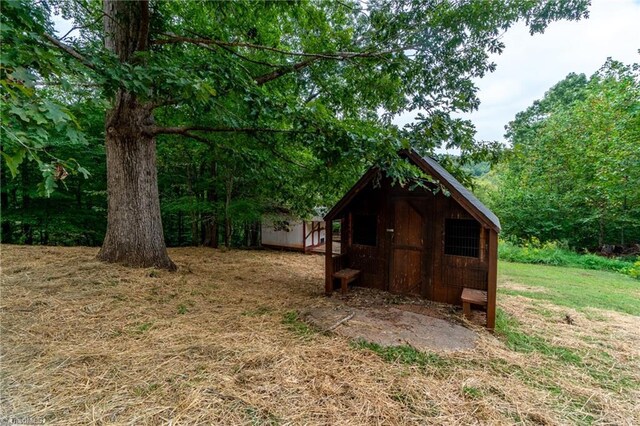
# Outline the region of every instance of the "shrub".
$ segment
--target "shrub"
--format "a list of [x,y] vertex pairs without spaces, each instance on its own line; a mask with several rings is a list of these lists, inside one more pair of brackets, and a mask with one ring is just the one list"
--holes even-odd
[[635,265],[633,259],[615,258],[608,258],[592,254],[580,254],[571,250],[565,245],[559,242],[548,242],[542,243],[534,237],[530,240],[524,241],[519,245],[513,243],[513,242],[501,240],[498,249],[500,259],[512,262],[535,264],[542,264],[558,266],[567,266],[585,269],[610,271],[622,273],[640,279],[640,260],[636,259]]
[[638,279],[640,279],[640,260],[638,260],[629,268],[628,273],[631,277]]

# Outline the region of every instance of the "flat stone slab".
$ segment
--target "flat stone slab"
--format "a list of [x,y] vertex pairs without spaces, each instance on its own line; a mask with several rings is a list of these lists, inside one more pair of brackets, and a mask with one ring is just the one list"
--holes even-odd
[[[338,305],[333,307],[314,308],[304,314],[305,319],[314,326],[322,330],[332,329],[336,334],[355,339],[360,339],[386,346],[410,345],[419,350],[444,351],[448,352],[473,349],[477,339],[477,334],[473,331],[462,326],[443,319],[404,309],[398,309],[405,307],[383,306],[362,308]],[[335,327],[335,325],[353,314],[353,317]]]

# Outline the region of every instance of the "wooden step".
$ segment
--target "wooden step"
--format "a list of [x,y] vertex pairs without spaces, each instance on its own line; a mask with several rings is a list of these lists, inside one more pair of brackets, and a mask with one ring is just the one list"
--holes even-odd
[[333,276],[336,278],[343,279],[343,278],[350,279],[354,279],[360,274],[360,270],[350,269],[342,269],[342,270],[335,272]]
[[359,270],[352,269],[346,268],[348,269],[343,269],[338,271],[333,274],[333,277],[341,280],[341,291],[343,294],[347,292],[347,287],[349,283],[356,280],[360,275],[361,271]]
[[471,304],[483,306],[487,306],[487,292],[480,290],[467,288],[463,288],[461,299],[463,306],[463,314],[468,318],[470,318],[471,312]]
[[463,288],[461,299],[464,302],[485,306],[487,305],[487,292],[480,290],[467,288]]

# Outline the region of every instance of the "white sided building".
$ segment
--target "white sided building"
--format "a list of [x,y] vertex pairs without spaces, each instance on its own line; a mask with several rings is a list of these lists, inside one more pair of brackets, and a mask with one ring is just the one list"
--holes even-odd
[[315,217],[310,220],[293,219],[282,215],[281,217],[272,219],[267,219],[262,222],[261,235],[261,246],[268,248],[301,251],[305,253],[314,252],[323,253],[325,244],[325,223],[323,217]]

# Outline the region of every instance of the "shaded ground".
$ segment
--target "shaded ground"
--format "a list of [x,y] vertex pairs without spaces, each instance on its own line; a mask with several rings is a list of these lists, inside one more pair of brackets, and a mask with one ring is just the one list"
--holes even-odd
[[[466,328],[441,319],[392,307],[382,307],[363,309],[338,306],[334,308],[315,308],[306,313],[306,318],[319,329],[326,330],[336,325],[335,332],[340,335],[351,338],[360,339],[386,346],[397,345],[409,345],[419,350],[454,351],[474,348],[476,333]],[[339,326],[337,323],[350,318]]]
[[[345,296],[334,295],[331,306],[313,308],[303,313],[304,319],[320,331],[329,331],[353,339],[359,339],[386,346],[397,345],[407,345],[422,351],[453,351],[474,349],[477,333],[457,323],[458,317],[453,317],[451,307],[418,299],[398,296],[363,288],[354,288]],[[477,315],[483,318],[484,314]]]
[[[499,285],[500,328],[495,336],[478,327],[475,348],[448,353],[440,351],[418,352],[407,346],[399,351],[352,343],[346,336],[319,332],[298,320],[299,312],[332,307],[337,302],[323,296],[323,257],[282,252],[226,251],[187,248],[169,250],[179,269],[175,274],[151,269],[132,269],[100,263],[94,259],[98,249],[2,246],[2,282],[0,308],[0,422],[27,416],[54,424],[318,424],[561,424],[600,423],[617,424],[640,424],[640,347],[640,317],[613,310],[563,306],[517,293],[542,277],[528,280],[501,275]],[[436,307],[408,304],[388,296],[393,309],[420,311],[463,323],[457,311],[439,311]],[[341,304],[365,310],[356,291]],[[607,280],[590,284],[606,292]],[[572,281],[572,271],[566,270],[565,280]],[[527,275],[539,270],[533,264]],[[564,322],[569,314],[574,325]]]

